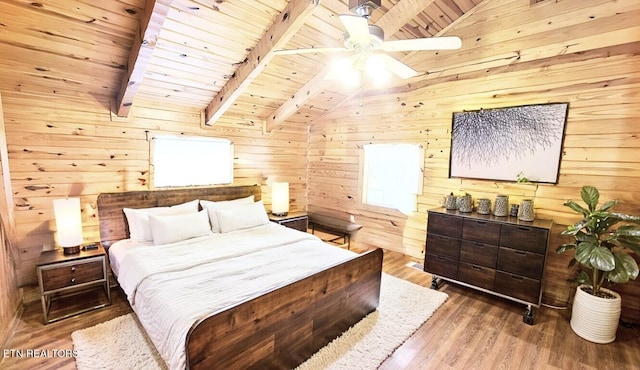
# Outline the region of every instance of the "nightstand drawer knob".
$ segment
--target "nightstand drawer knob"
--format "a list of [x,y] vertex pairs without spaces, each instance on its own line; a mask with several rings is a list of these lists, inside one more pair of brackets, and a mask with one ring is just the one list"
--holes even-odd
[[76,266],[72,266],[71,268],[71,272],[75,272],[76,270]]
[[71,281],[72,284],[75,284],[76,280],[75,278],[72,278]]

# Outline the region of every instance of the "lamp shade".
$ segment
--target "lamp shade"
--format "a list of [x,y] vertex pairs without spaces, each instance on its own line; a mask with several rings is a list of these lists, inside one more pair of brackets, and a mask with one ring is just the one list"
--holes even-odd
[[272,213],[277,216],[287,216],[289,209],[289,182],[273,182],[272,185]]
[[58,244],[64,248],[77,247],[83,243],[82,225],[80,199],[78,198],[69,198],[65,199],[58,199],[53,201],[54,212],[56,224]]

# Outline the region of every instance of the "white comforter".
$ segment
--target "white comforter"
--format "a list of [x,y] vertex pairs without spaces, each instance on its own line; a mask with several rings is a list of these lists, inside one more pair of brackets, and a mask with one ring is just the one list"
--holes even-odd
[[126,252],[110,249],[110,257],[117,260],[119,281],[140,321],[167,364],[172,369],[185,369],[185,341],[187,333],[194,322],[233,304],[258,295],[262,292],[295,280],[353,256],[352,252],[327,245],[314,236],[273,223],[254,228],[192,239],[187,241],[159,246],[143,246],[139,248],[128,248]]

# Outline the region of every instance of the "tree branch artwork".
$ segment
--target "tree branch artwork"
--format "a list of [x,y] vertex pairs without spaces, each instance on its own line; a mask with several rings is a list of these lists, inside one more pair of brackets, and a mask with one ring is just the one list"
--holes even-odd
[[562,143],[568,108],[568,103],[551,103],[472,111],[457,112],[453,113],[450,167],[450,177],[472,178],[511,181],[517,181],[518,178],[525,177],[532,182],[557,183]]

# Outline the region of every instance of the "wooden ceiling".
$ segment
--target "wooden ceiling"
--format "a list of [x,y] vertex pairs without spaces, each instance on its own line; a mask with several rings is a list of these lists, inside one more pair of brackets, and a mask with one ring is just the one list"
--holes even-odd
[[[354,93],[338,82],[324,79],[333,54],[272,55],[275,49],[343,46],[343,28],[337,15],[349,13],[348,0],[114,0],[106,1],[0,0],[0,88],[4,91],[19,91],[39,97],[51,95],[89,98],[96,95],[113,97],[112,111],[124,117],[138,99],[204,110],[206,125],[214,124],[220,120],[265,120],[270,128],[284,120],[310,122],[326,114]],[[482,0],[382,0],[382,6],[373,12],[370,22],[382,26],[387,40],[450,35],[447,31],[449,27],[480,4]],[[405,55],[395,52],[394,57],[402,60]],[[407,81],[393,80],[396,85]]]

